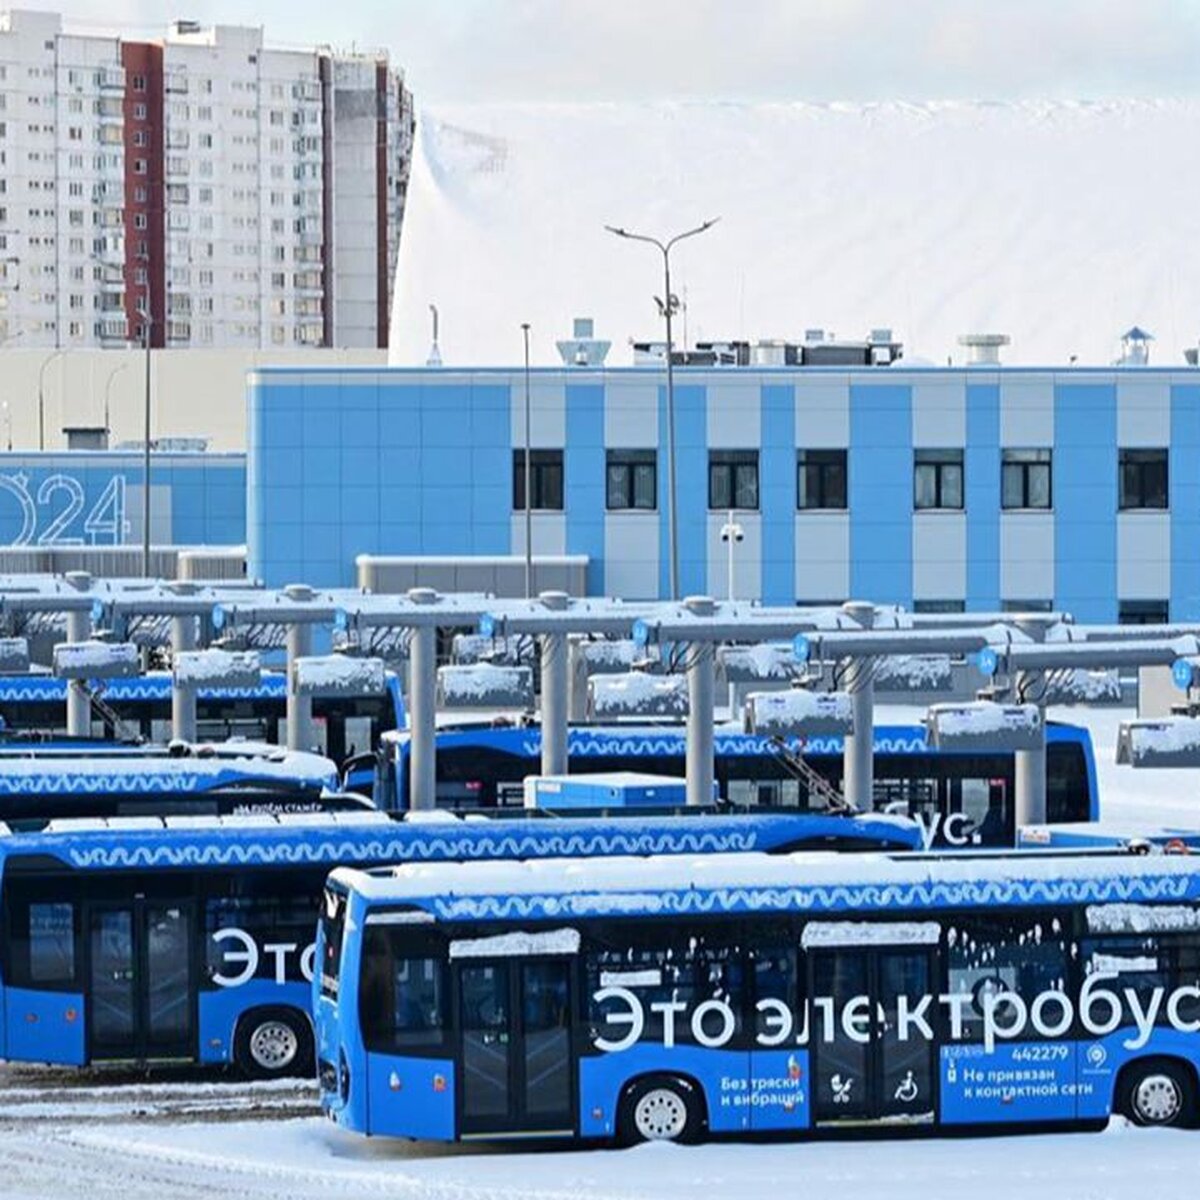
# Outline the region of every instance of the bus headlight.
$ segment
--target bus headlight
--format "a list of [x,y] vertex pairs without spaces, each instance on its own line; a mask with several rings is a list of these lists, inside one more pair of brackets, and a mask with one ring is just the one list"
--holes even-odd
[[343,1050],[339,1050],[338,1083],[338,1093],[343,1103],[347,1103],[349,1098],[351,1082],[350,1070]]

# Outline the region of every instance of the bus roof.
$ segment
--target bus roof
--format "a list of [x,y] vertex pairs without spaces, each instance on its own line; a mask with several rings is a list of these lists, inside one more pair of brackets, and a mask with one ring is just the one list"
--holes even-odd
[[878,816],[848,817],[789,814],[681,815],[547,820],[494,818],[405,821],[379,811],[310,814],[76,819],[52,821],[42,831],[7,835],[0,825],[0,866],[25,857],[44,865],[48,857],[76,870],[213,868],[420,861],[481,860],[612,855],[657,855],[767,851],[831,831],[845,838],[918,844],[920,835],[914,823]]
[[781,855],[743,854],[566,861],[415,864],[365,871],[339,868],[332,880],[361,894],[371,905],[415,907],[446,921],[516,920],[565,921],[620,915],[671,917],[777,912],[925,911],[931,909],[1095,903],[1184,902],[1200,898],[1200,860],[1190,857],[1075,854],[1035,850],[984,855],[840,855],[824,851]]
[[265,743],[233,742],[182,747],[90,747],[83,753],[79,748],[30,745],[0,748],[0,796],[195,794],[235,787],[303,787],[316,790],[337,787],[337,769],[331,760],[310,752],[285,750]]
[[[682,724],[574,725],[568,731],[568,754],[574,757],[653,756],[684,756],[687,731]],[[537,725],[478,725],[437,728],[438,749],[452,749],[456,747],[488,748],[533,758],[541,753],[541,730]],[[877,725],[874,729],[874,754],[919,754],[932,751],[923,724]],[[770,737],[744,733],[732,725],[717,725],[714,735],[714,751],[718,756],[763,755],[775,752]],[[830,735],[787,739],[787,744],[807,755],[842,755],[844,748],[843,737]],[[1087,729],[1076,725],[1046,722],[1047,742],[1091,741]],[[412,737],[408,730],[390,730],[381,735],[383,743],[405,751]]]

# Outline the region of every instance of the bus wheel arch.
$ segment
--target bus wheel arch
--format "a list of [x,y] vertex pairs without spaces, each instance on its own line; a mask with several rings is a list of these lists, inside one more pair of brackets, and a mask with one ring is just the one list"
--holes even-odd
[[1115,1109],[1135,1124],[1143,1126],[1188,1127],[1196,1125],[1200,1115],[1198,1100],[1200,1093],[1196,1069],[1187,1059],[1170,1056],[1147,1056],[1128,1063],[1120,1070],[1115,1087]]
[[708,1118],[705,1092],[698,1080],[688,1074],[669,1072],[652,1072],[629,1079],[622,1088],[617,1108],[617,1138],[625,1144],[647,1141],[671,1141],[690,1143],[699,1140],[707,1128]]
[[314,1070],[314,1038],[311,1018],[300,1009],[289,1006],[262,1006],[247,1010],[238,1020],[234,1037],[234,1060],[241,1072],[249,1077],[261,1079],[308,1075]]

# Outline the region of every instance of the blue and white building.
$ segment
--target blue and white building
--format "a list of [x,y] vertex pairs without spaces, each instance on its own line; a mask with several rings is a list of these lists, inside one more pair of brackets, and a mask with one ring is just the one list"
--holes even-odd
[[[1200,372],[1188,367],[907,367],[902,362],[887,367],[683,366],[675,374],[681,590],[726,595],[729,552],[719,533],[732,508],[746,536],[734,549],[735,593],[773,603],[838,601],[855,596],[927,609],[1063,608],[1084,621],[1200,619]],[[352,584],[358,554],[462,556],[524,554],[524,374],[518,369],[409,368],[330,370],[266,368],[249,375],[247,530],[251,573],[274,585],[300,579],[316,585]],[[530,392],[535,554],[588,556],[588,590],[636,599],[666,595],[668,579],[666,398],[662,365],[606,368],[587,366],[533,369]]]

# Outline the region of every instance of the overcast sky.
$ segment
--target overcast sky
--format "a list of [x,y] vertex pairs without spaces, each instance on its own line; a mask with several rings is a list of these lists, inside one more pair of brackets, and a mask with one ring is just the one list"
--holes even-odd
[[18,0],[12,6],[57,9],[90,24],[106,24],[126,36],[160,31],[172,17],[263,25],[273,44],[384,47],[406,69],[418,102],[710,99],[779,100],[1177,96],[1200,95],[1200,0],[818,0],[342,0],[139,0]]

